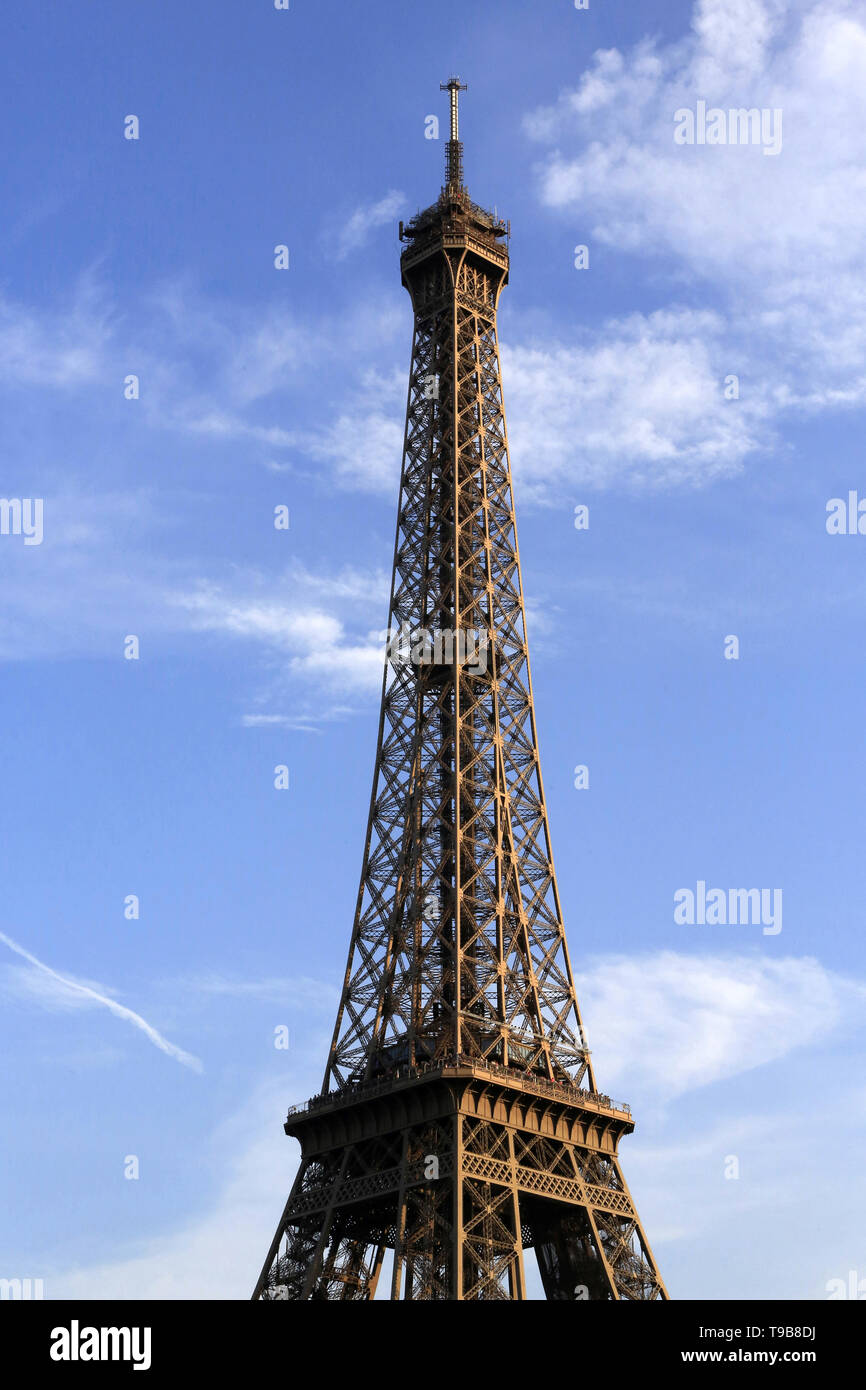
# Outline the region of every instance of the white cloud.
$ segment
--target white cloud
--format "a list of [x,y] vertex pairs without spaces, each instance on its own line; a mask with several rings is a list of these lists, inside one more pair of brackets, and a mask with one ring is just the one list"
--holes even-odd
[[330,465],[335,481],[342,486],[396,498],[399,485],[403,446],[407,385],[405,371],[396,368],[387,373],[368,368],[361,374],[344,407],[333,422],[324,428],[299,436],[296,441],[310,457]]
[[602,1090],[625,1085],[664,1099],[779,1059],[798,1048],[822,1038],[862,1014],[866,986],[833,974],[814,959],[688,955],[666,952],[643,957],[608,957],[591,963],[576,983]]
[[[351,568],[333,575],[313,575],[299,565],[291,568],[282,581],[269,580],[266,587],[262,576],[249,576],[230,592],[218,584],[201,582],[194,590],[176,594],[173,601],[188,613],[192,627],[202,631],[212,631],[259,642],[280,655],[286,674],[333,693],[343,694],[376,690],[381,683],[384,668],[385,640],[379,630],[350,631],[333,605],[345,606],[360,602],[367,606],[381,599],[383,612],[387,599],[386,581],[381,571],[365,578]],[[327,707],[323,706],[318,717],[326,717]],[[247,715],[248,723],[261,722]]]
[[303,707],[291,713],[271,714],[247,714],[242,716],[241,723],[244,728],[263,728],[276,727],[304,733],[320,733],[324,724],[352,715],[357,711],[351,706],[330,703],[326,706]]
[[376,202],[361,204],[345,219],[336,238],[336,257],[341,260],[346,258],[351,251],[364,244],[373,229],[395,220],[405,203],[405,197],[400,191],[390,190]]
[[332,466],[337,479],[343,485],[351,485],[366,491],[383,493],[396,497],[399,482],[403,440],[403,428],[394,416],[375,410],[342,414],[320,437],[310,436],[306,449],[314,457],[328,461]]
[[702,483],[738,472],[763,437],[768,408],[756,392],[750,399],[726,400],[724,383],[731,360],[724,347],[724,324],[717,314],[681,309],[609,322],[601,333],[576,345],[513,346],[503,350],[503,367],[510,431],[521,502],[529,497],[539,502],[562,494],[563,487],[579,483],[598,488],[625,481],[641,485],[676,485]]
[[112,998],[103,990],[69,976],[62,975],[45,964],[1,931],[0,940],[12,951],[31,965],[38,974],[25,979],[26,994],[49,1008],[72,1005],[101,1006],[142,1032],[160,1050],[195,1071],[203,1071],[201,1061],[169,1041],[140,1015]]
[[[178,550],[166,553],[164,530],[179,523],[168,509],[159,510],[156,491],[132,493],[48,494],[45,505],[45,539],[40,547],[5,545],[4,601],[0,613],[0,661],[84,655],[121,659],[124,633],[145,634],[148,649],[190,633],[210,633],[247,641],[258,647],[258,680],[262,665],[269,666],[282,706],[251,709],[244,722],[250,726],[277,720],[290,727],[311,729],[351,711],[352,697],[379,689],[383,671],[389,576],[383,569],[363,570],[348,565],[313,572],[298,561],[273,574],[233,567]],[[288,714],[284,702],[289,685],[294,708],[299,690],[306,695],[307,710]],[[130,543],[130,537],[145,537],[147,544]]]
[[296,1009],[302,1008],[335,1012],[339,1001],[339,990],[316,979],[305,977],[270,977],[246,980],[215,974],[192,978],[186,982],[189,989],[205,994],[239,998],[249,998],[279,1002]]
[[40,387],[77,387],[98,380],[107,370],[108,348],[113,330],[113,316],[91,278],[86,276],[80,279],[70,301],[59,312],[36,310],[5,298],[0,298],[0,377],[6,387],[13,384]]
[[[696,279],[703,300],[709,288],[726,306],[733,372],[740,356],[760,364],[766,404],[807,409],[866,402],[866,291],[861,270],[866,252],[866,26],[862,8],[842,0],[698,0],[689,36],[666,47],[645,40],[629,53],[600,51],[576,88],[527,118],[528,133],[551,146],[541,170],[542,201],[579,219],[580,239],[665,259],[677,275]],[[780,155],[767,158],[757,146],[681,146],[673,143],[674,113],[701,99],[711,106],[777,108],[783,112],[783,143]]]
[[[828,1227],[824,1217],[804,1248],[803,1209],[825,1159],[818,1148],[799,1142],[806,1126],[837,1124],[837,1111],[822,1116],[814,1094],[803,1094],[803,1113],[715,1115],[709,1125],[703,1119],[683,1139],[683,1116],[655,1137],[630,1140],[623,1158],[633,1194],[674,1296],[728,1297],[735,1263],[706,1262],[703,1241],[712,1229],[714,1245],[741,1264],[750,1297],[822,1296],[825,1278],[845,1271],[851,1239]],[[602,957],[578,980],[604,1081],[630,1078],[646,1092],[657,1090],[659,1075],[670,1069],[675,1094],[785,1057],[814,1040],[839,1032],[860,1000],[863,988],[826,971],[817,961],[793,958],[772,962],[750,957],[690,957],[668,952],[642,958]],[[209,1202],[177,1229],[154,1237],[133,1254],[107,1254],[98,1264],[46,1273],[46,1292],[52,1298],[248,1299],[275,1229],[297,1165],[297,1149],[283,1137],[279,1122],[288,1094],[299,1099],[315,1092],[321,1081],[320,1039],[296,1063],[291,1085],[285,1078],[256,1087],[249,1102],[217,1130],[209,1144],[209,1167],[224,1174]],[[761,1263],[745,1259],[754,1235],[756,1212],[773,1259]],[[744,1177],[739,1183],[724,1182],[725,1154],[743,1155]],[[215,980],[216,992],[244,993],[245,983]],[[849,1094],[852,1131],[864,1097]],[[277,982],[248,981],[257,997]]]

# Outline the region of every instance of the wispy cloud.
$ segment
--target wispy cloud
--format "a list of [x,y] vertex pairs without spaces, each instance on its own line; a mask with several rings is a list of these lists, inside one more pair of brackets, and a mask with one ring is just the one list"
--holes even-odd
[[355,249],[363,245],[374,229],[394,220],[405,203],[405,195],[397,190],[389,190],[384,196],[375,202],[360,205],[346,218],[337,235],[335,255],[338,260],[344,259]]
[[59,312],[39,311],[6,297],[0,297],[0,372],[4,385],[34,386],[43,392],[47,387],[78,388],[105,376],[110,369],[107,351],[114,328],[114,313],[93,276],[85,275],[80,278],[72,294]]
[[274,714],[256,713],[249,713],[242,716],[241,723],[244,728],[283,728],[297,732],[308,733],[322,733],[323,725],[344,719],[358,712],[353,706],[346,704],[331,704],[315,707],[304,707],[294,712]]
[[[746,401],[725,399],[725,378],[732,359],[723,320],[716,313],[680,308],[605,322],[596,332],[582,334],[580,341],[513,344],[503,349],[503,364],[515,471],[522,501],[548,502],[560,499],[564,488],[577,484],[597,488],[623,484],[648,487],[695,486],[740,472],[745,459],[767,438],[767,421],[772,412],[765,395],[754,390]],[[736,365],[746,374],[742,355]]]
[[256,979],[242,979],[210,973],[188,981],[189,988],[203,994],[239,998],[246,998],[284,1003],[294,1007],[328,1012],[335,1009],[339,998],[339,991],[336,987],[309,977],[268,977]]
[[[661,1119],[652,1138],[645,1129],[628,1142],[627,1168],[630,1185],[674,1296],[725,1298],[729,1293],[731,1268],[753,1297],[825,1297],[825,1279],[848,1269],[857,1228],[819,1219],[807,1262],[802,1259],[802,1214],[820,1176],[821,1152],[798,1141],[806,1124],[839,1125],[841,1171],[856,1193],[854,1174],[844,1164],[855,1170],[864,1097],[850,1093],[842,1110],[805,1089],[801,1111],[737,1112],[713,1110],[710,1119],[698,1109],[687,1126],[681,1107],[673,1124]],[[850,985],[814,961],[686,956],[668,952],[640,958],[603,957],[593,962],[580,984],[590,1003],[590,1038],[606,1077],[627,1074],[647,1082],[670,1063],[689,1086],[730,1077],[841,1027],[855,998]],[[134,1252],[110,1252],[91,1266],[47,1273],[52,1298],[204,1298],[248,1298],[292,1181],[294,1156],[278,1124],[288,1093],[299,1098],[314,1092],[321,1079],[321,1038],[315,1038],[307,1053],[293,1061],[290,1083],[284,1075],[253,1088],[243,1109],[221,1125],[210,1142],[223,1176],[198,1212]],[[292,983],[284,980],[236,981],[210,976],[209,984],[215,994],[245,992],[261,998]],[[746,1261],[757,1211],[773,1258],[764,1261]],[[697,1258],[711,1229],[715,1246],[724,1247],[728,1264]],[[725,1155],[742,1157],[743,1179],[735,1184],[724,1180]],[[612,1019],[611,1032],[622,1039],[615,1057],[612,1037],[601,1037],[601,1019]],[[317,982],[294,981],[312,1002],[318,1008]],[[712,1029],[722,1025],[718,1043],[711,1045]]]
[[780,1059],[796,1049],[817,1041],[862,1016],[866,984],[830,972],[815,958],[690,955],[667,951],[640,957],[606,957],[589,963],[578,979],[578,990],[602,1088],[633,1086],[647,1094],[668,1098]]
[[[331,695],[340,711],[346,708],[345,696],[376,690],[382,680],[385,656],[384,622],[388,583],[383,571],[365,575],[353,569],[314,574],[299,566],[292,566],[280,582],[271,577],[266,586],[259,574],[236,578],[233,588],[203,581],[190,592],[176,594],[173,601],[188,613],[191,627],[257,642],[277,655],[283,665],[284,676],[301,685],[311,685]],[[382,629],[358,628],[352,612],[358,604],[368,613],[380,605]],[[322,704],[317,719],[334,717],[335,705]],[[262,724],[262,718],[246,717],[248,725]],[[263,716],[281,712],[262,711]]]
[[293,440],[311,459],[328,464],[334,479],[341,487],[384,495],[393,500],[398,489],[402,456],[407,384],[405,370],[395,367],[387,371],[367,367],[361,374],[331,423],[325,427],[300,433]]
[[200,1072],[204,1069],[200,1060],[169,1041],[140,1015],[89,985],[55,971],[5,934],[0,931],[0,940],[14,953],[26,961],[51,981],[51,991],[47,1001],[55,1005],[66,997],[66,1001],[78,1001],[106,1008],[113,1014],[138,1029],[160,1050],[194,1071]]
[[[866,247],[866,23],[861,5],[845,0],[696,0],[690,34],[669,45],[646,39],[626,53],[614,48],[597,51],[577,86],[526,117],[527,134],[549,147],[540,168],[540,194],[546,207],[580,219],[577,240],[640,254],[696,288],[704,303],[708,291],[725,304],[730,335],[729,372],[739,372],[743,361],[758,362],[777,411],[793,407],[811,411],[866,403],[866,294],[861,273]],[[767,159],[756,146],[677,145],[673,138],[675,111],[693,108],[703,98],[711,107],[780,110],[784,122],[782,151]]]

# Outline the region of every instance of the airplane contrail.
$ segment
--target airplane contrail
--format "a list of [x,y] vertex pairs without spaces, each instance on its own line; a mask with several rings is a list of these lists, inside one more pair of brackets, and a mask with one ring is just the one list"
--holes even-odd
[[62,975],[45,964],[6,935],[0,931],[0,940],[14,952],[46,974],[59,981],[66,987],[83,995],[106,1007],[118,1017],[126,1020],[142,1031],[156,1047],[197,1072],[203,1072],[203,1066],[200,1060],[167,1040],[141,1016],[125,1006],[87,986]]

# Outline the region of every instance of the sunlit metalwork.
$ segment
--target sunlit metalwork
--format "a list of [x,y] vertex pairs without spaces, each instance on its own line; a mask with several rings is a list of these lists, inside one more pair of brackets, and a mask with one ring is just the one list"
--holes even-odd
[[389,1261],[392,1300],[524,1300],[524,1251],[534,1247],[545,1296],[553,1300],[664,1299],[667,1295],[619,1167],[618,1140],[634,1128],[629,1110],[598,1091],[580,1017],[556,885],[538,753],[497,337],[497,305],[509,271],[508,225],[471,202],[463,184],[457,110],[460,81],[452,77],[446,183],[437,202],[400,228],[402,277],[414,308],[414,336],[390,607],[390,629],[410,639],[419,632],[473,635],[421,660],[407,659],[405,642],[391,642],[385,668],[374,780],[362,874],[342,995],[321,1094],[291,1111],[284,1128],[302,1144],[301,1165],[253,1296],[264,1299],[372,1299]]

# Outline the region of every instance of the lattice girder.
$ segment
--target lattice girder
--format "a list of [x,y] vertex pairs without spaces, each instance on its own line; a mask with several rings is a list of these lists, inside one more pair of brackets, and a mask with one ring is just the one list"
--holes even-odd
[[631,1118],[598,1093],[577,1002],[555,876],[538,749],[496,318],[509,267],[504,225],[471,203],[462,186],[448,184],[438,204],[416,217],[404,234],[403,279],[414,304],[414,328],[377,749],[365,846],[349,954],[321,1095],[285,1126],[303,1143],[301,1166],[256,1290],[261,1298],[362,1300],[374,1297],[389,1257],[391,1299],[523,1300],[526,1296],[524,1248],[534,1246],[546,1298],[651,1299],[667,1297],[619,1167],[617,1145]]

